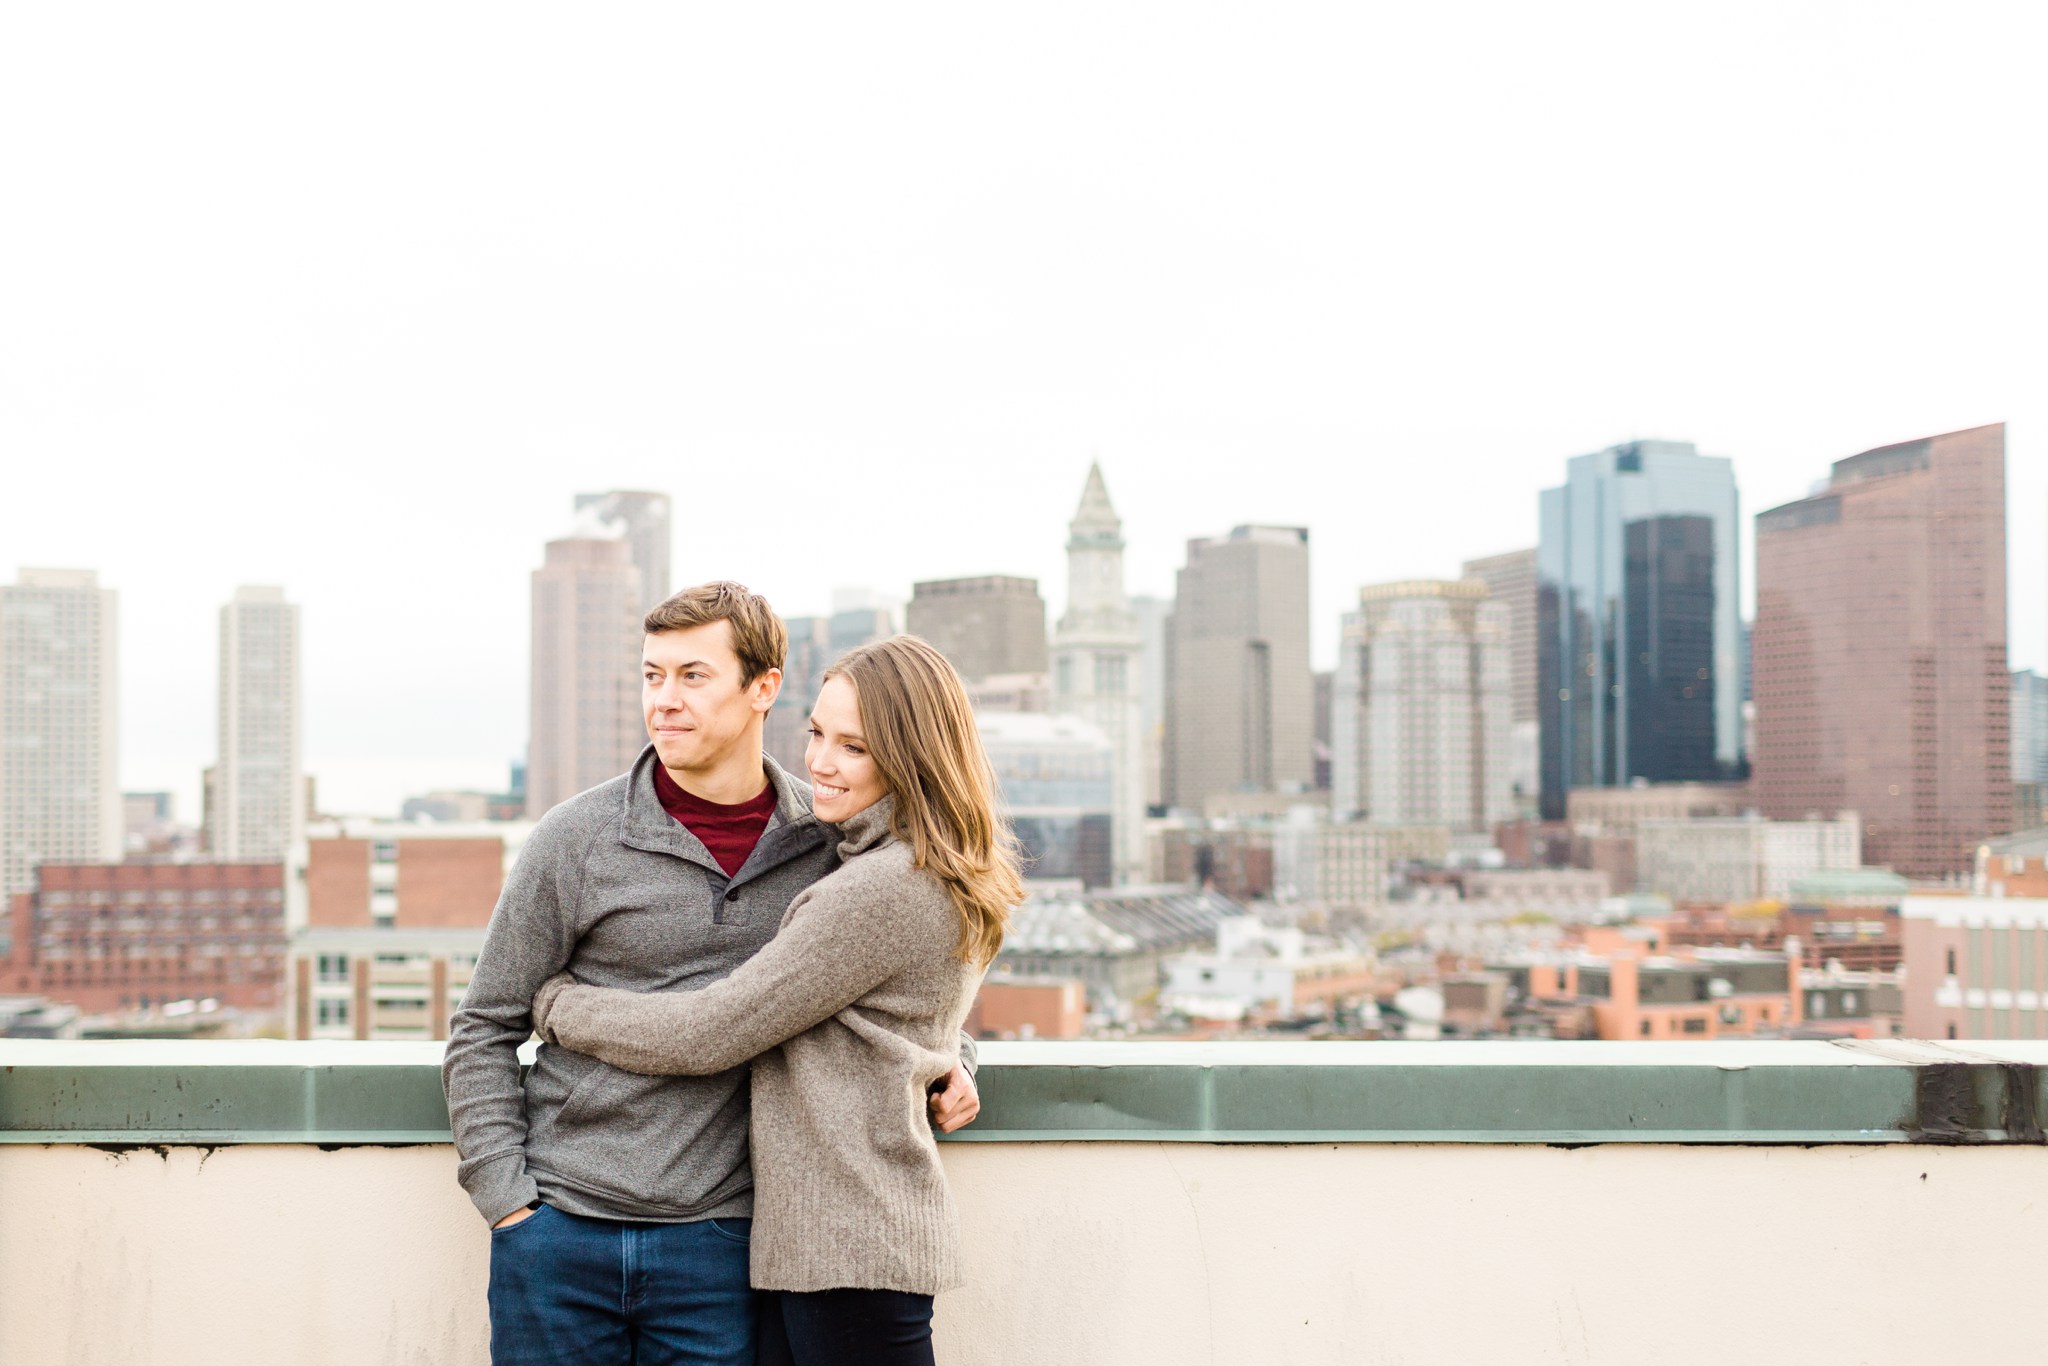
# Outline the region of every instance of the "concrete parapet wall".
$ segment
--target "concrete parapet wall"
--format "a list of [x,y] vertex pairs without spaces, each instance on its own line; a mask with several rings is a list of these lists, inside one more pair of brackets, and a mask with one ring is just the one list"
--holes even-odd
[[[2040,1147],[1300,1144],[1072,1143],[948,1145],[943,1152],[964,1220],[968,1284],[939,1298],[938,1359],[949,1366],[1398,1363],[1407,1366],[1772,1362],[1904,1363],[2035,1359],[2039,1331],[2025,1315],[1928,1311],[1929,1303],[2031,1303],[2034,1248],[2048,1240],[2048,1151]],[[75,1145],[0,1146],[0,1361],[46,1366],[270,1366],[467,1366],[486,1362],[488,1233],[455,1184],[452,1148],[267,1145],[110,1151]],[[1817,1313],[1810,1294],[1787,1293],[1786,1267],[1822,1268],[1854,1312]]]

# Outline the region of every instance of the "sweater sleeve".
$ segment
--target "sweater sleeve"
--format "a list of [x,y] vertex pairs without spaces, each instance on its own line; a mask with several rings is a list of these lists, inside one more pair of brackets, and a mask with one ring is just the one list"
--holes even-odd
[[527,1170],[524,1151],[528,1125],[517,1050],[531,1034],[530,1006],[537,987],[566,964],[574,947],[573,916],[581,865],[581,844],[544,821],[525,845],[494,908],[470,983],[452,1019],[441,1072],[458,1162],[458,1178],[485,1220],[492,1223],[537,1198],[537,1186]]
[[856,1001],[923,954],[951,951],[950,939],[942,950],[903,918],[904,889],[899,878],[866,875],[829,889],[823,883],[760,952],[724,979],[698,990],[645,992],[588,986],[562,976],[547,984],[533,1005],[542,1038],[626,1071],[649,1075],[707,1075],[730,1069],[800,1033]]

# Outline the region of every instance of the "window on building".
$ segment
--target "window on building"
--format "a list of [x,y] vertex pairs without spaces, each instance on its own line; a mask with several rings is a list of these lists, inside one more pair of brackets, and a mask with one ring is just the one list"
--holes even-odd
[[1956,950],[1952,946],[1946,950],[1946,974],[1951,977],[1956,975],[1957,969]]
[[1707,1032],[1708,1024],[1707,1019],[1695,1017],[1684,1019],[1683,1024],[1683,1032],[1687,1034],[1703,1034]]
[[1652,1032],[1652,1021],[1645,1019],[1640,1022],[1639,1029],[1639,1033],[1643,1036],[1649,1036]]
[[350,980],[349,961],[346,955],[338,954],[320,954],[317,960],[317,972],[318,980],[324,983],[341,983]]
[[317,1006],[317,1022],[320,1027],[346,1027],[349,1023],[349,1002],[345,999],[322,999]]

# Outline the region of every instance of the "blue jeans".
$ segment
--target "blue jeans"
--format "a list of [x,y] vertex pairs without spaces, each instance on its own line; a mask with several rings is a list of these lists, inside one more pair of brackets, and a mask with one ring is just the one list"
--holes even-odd
[[708,1220],[675,1224],[624,1222],[573,1215],[546,1205],[511,1227],[492,1230],[488,1297],[493,1366],[752,1366],[755,1354],[756,1301],[748,1276],[750,1220]]

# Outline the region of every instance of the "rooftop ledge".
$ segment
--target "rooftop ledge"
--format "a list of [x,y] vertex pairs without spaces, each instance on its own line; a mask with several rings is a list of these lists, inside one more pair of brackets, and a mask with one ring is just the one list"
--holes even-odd
[[[2048,1113],[2040,1082],[2048,1041],[1881,1041],[1698,1043],[1528,1042],[987,1043],[981,1046],[982,1116],[949,1142],[1401,1143],[2044,1144]],[[449,1142],[437,1043],[228,1041],[100,1042],[0,1040],[0,1144],[205,1145],[275,1143],[406,1145]]]

